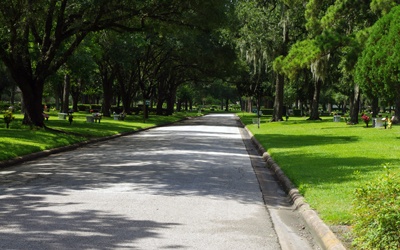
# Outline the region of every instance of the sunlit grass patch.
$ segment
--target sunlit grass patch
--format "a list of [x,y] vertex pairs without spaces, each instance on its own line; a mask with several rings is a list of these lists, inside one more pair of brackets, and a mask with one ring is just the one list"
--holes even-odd
[[350,224],[353,217],[351,206],[354,196],[354,190],[368,182],[376,175],[383,172],[382,164],[390,163],[393,172],[400,172],[400,131],[398,125],[390,129],[366,127],[362,121],[357,125],[347,125],[343,122],[333,122],[332,117],[326,117],[321,121],[308,121],[304,118],[290,117],[289,121],[279,122],[271,122],[264,116],[259,129],[256,124],[252,124],[251,119],[255,115],[247,114],[239,114],[250,130],[278,164],[289,178],[299,189],[309,204],[317,210],[323,220],[330,224]]
[[45,129],[40,129],[22,125],[23,114],[15,114],[16,119],[10,123],[10,128],[6,130],[6,126],[2,118],[0,121],[0,161],[14,158],[20,156],[49,149],[68,145],[94,138],[109,136],[121,133],[135,131],[154,126],[175,122],[186,117],[199,115],[197,112],[191,113],[184,112],[175,114],[171,116],[159,116],[151,115],[148,119],[144,120],[142,116],[128,115],[124,121],[114,120],[113,117],[103,117],[100,123],[90,123],[86,122],[86,116],[92,115],[86,112],[77,112],[73,113],[73,121],[71,125],[68,120],[59,120],[56,111],[51,111],[49,119],[45,123],[49,128],[65,132],[67,133],[60,133]]

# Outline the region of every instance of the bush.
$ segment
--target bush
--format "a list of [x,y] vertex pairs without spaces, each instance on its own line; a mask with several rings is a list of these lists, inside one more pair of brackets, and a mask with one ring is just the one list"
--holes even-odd
[[355,218],[354,232],[355,238],[354,243],[358,249],[400,249],[400,181],[398,177],[388,171],[384,176],[379,176],[377,179],[370,182],[363,187],[356,190],[356,196],[354,204]]
[[273,115],[273,109],[260,109],[260,110],[262,113],[262,115]]
[[11,106],[10,105],[9,103],[4,103],[0,102],[0,111],[2,111],[9,110],[7,109]]
[[301,117],[301,110],[299,109],[293,109],[293,116],[300,117]]
[[85,111],[89,112],[90,108],[90,104],[79,104],[78,106],[77,104],[78,111]]
[[15,117],[12,112],[13,111],[7,110],[4,115],[4,122],[6,123],[6,127],[7,129],[9,128],[9,124],[15,119]]
[[103,105],[92,104],[90,107],[91,110],[93,110],[93,112],[101,112],[102,106]]

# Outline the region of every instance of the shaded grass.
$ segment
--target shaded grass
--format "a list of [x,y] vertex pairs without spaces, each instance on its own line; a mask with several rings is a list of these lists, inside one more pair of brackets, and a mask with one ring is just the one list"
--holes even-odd
[[49,149],[68,145],[94,138],[109,136],[121,133],[133,131],[159,125],[175,122],[189,116],[197,116],[197,113],[177,113],[172,116],[151,116],[145,122],[142,116],[127,116],[125,121],[120,121],[104,116],[100,123],[86,123],[86,116],[91,114],[84,112],[77,112],[73,114],[73,121],[71,126],[67,120],[59,120],[56,112],[50,112],[50,117],[48,121],[45,121],[46,126],[53,129],[64,131],[67,133],[60,133],[44,129],[37,129],[22,125],[23,116],[19,114],[15,115],[16,119],[10,123],[10,129],[7,129],[1,114],[0,125],[0,161],[14,158],[20,156]]
[[352,206],[355,189],[367,183],[377,174],[385,172],[382,165],[389,164],[393,172],[400,172],[400,134],[399,127],[395,126],[391,129],[366,128],[364,122],[357,125],[347,125],[343,122],[333,122],[331,117],[327,117],[320,121],[308,121],[304,118],[296,118],[292,117],[286,122],[268,122],[268,118],[263,117],[260,128],[250,122],[254,115],[249,114],[238,114],[257,139],[269,153],[282,169],[288,177],[299,189],[311,207],[317,210],[323,220],[329,224],[336,225],[351,224],[353,219]]

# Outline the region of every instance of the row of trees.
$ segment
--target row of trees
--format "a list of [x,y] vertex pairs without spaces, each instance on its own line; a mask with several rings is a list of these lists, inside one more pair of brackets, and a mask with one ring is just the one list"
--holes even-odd
[[112,100],[120,97],[124,108],[129,108],[136,95],[144,100],[153,99],[157,104],[157,108],[160,113],[164,103],[168,106],[167,113],[172,113],[179,85],[191,83],[208,82],[212,79],[225,77],[234,64],[234,51],[228,46],[221,43],[220,36],[221,31],[228,22],[227,15],[231,9],[232,2],[223,0],[201,1],[180,1],[176,0],[142,1],[82,1],[78,0],[18,1],[5,0],[0,3],[0,57],[13,79],[21,90],[25,108],[25,121],[40,127],[44,126],[42,111],[42,100],[47,94],[55,96],[64,95],[64,110],[68,109],[67,100],[71,94],[75,110],[81,93],[95,97],[100,92],[104,115],[109,115]]
[[361,103],[369,103],[375,115],[379,112],[379,105],[395,107],[397,121],[400,109],[400,85],[398,77],[399,53],[399,0],[370,0],[361,2],[346,0],[234,0],[180,1],[176,0],[114,1],[97,0],[85,1],[76,0],[18,1],[5,0],[0,3],[0,70],[10,72],[10,78],[1,73],[0,85],[12,78],[21,89],[26,109],[25,121],[43,127],[42,100],[46,95],[63,97],[64,110],[68,109],[68,98],[72,95],[74,110],[83,92],[87,98],[101,99],[104,115],[109,115],[111,104],[118,98],[126,112],[136,98],[155,100],[158,114],[162,112],[162,108],[166,103],[168,115],[172,113],[177,96],[185,103],[191,103],[194,93],[207,92],[222,95],[226,102],[236,93],[231,86],[235,85],[241,95],[255,98],[258,108],[266,98],[274,109],[272,121],[280,121],[284,115],[284,106],[308,104],[311,119],[319,119],[320,103],[332,103],[334,96],[339,96],[350,103],[351,122],[358,123]]
[[[361,1],[339,0],[274,0],[268,1],[257,0],[237,1],[235,26],[240,28],[231,36],[248,72],[249,83],[241,86],[254,96],[267,96],[274,99],[274,121],[282,120],[283,106],[301,103],[310,103],[310,119],[319,119],[319,112],[322,97],[327,102],[332,102],[333,92],[347,97],[350,108],[351,122],[358,123],[358,119],[361,103],[370,103],[374,115],[378,114],[380,106],[395,106],[395,118],[398,122],[400,109],[399,54],[399,1],[393,0],[377,0]],[[291,103],[284,103],[285,96]]]

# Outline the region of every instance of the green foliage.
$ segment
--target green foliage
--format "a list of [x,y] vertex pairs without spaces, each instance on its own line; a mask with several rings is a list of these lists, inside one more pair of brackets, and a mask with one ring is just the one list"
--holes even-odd
[[95,104],[91,104],[90,107],[92,110],[96,110],[100,111],[102,107],[102,105]]
[[82,104],[78,105],[78,111],[89,111],[90,110],[90,106],[92,105],[89,104]]
[[380,175],[366,184],[362,187],[357,189],[355,193],[356,197],[354,201],[355,221],[354,234],[357,236],[354,242],[358,249],[391,249],[395,250],[400,249],[400,181],[399,176],[392,173],[387,170],[387,173]]
[[10,104],[8,103],[6,103],[0,102],[0,111],[7,110],[9,108]]
[[273,115],[273,109],[260,109],[260,110],[262,113],[262,115]]
[[294,80],[299,72],[304,69],[310,68],[312,62],[317,59],[321,52],[320,48],[316,45],[315,40],[306,39],[306,40],[300,41],[293,45],[289,53],[286,57],[278,57],[274,62],[273,66],[275,71],[282,72],[286,75],[292,80]]
[[399,4],[400,4],[400,1],[396,0],[372,0],[371,4],[371,8],[374,12],[379,13],[380,13],[383,15],[387,14],[391,9],[392,8]]
[[382,97],[391,98],[396,98],[400,90],[399,68],[400,62],[400,36],[398,35],[400,32],[400,6],[393,8],[391,12],[383,17],[370,28],[370,35],[365,45],[365,48],[356,66],[355,79],[357,83],[367,90],[372,90],[377,93]]
[[8,129],[9,126],[9,122],[10,124],[15,118],[15,117],[12,112],[13,111],[7,110],[4,115],[3,118],[4,116],[4,121],[6,124]]

